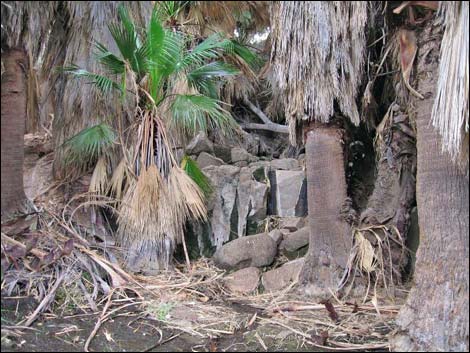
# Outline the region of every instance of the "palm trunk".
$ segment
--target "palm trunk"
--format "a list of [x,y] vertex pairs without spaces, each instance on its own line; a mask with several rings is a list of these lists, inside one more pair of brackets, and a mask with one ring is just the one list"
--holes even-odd
[[300,283],[304,288],[307,294],[320,299],[325,299],[331,295],[329,289],[335,290],[341,274],[346,265],[350,249],[350,227],[339,215],[347,196],[347,190],[344,167],[343,152],[340,133],[338,129],[333,127],[319,127],[308,132],[306,146],[308,205],[309,213],[310,235],[309,249],[305,259],[305,263],[300,276]]
[[416,100],[417,150],[418,169],[417,174],[417,201],[420,233],[420,244],[417,254],[415,278],[415,285],[408,297],[407,303],[401,310],[397,321],[402,331],[392,338],[392,349],[399,351],[469,351],[469,270],[468,266],[469,252],[469,179],[453,164],[449,156],[441,153],[440,136],[430,124],[431,111],[438,74],[439,46],[440,37],[435,33],[431,33],[431,26],[428,27],[420,38],[418,58],[418,91],[425,96],[425,100]]
[[[406,113],[401,112],[398,105],[394,103],[382,123],[385,128],[377,128],[382,137],[378,139],[376,148],[378,153],[377,174],[373,192],[368,201],[367,207],[361,215],[359,229],[371,229],[371,231],[363,231],[363,235],[371,242],[376,252],[381,251],[375,255],[383,259],[383,267],[378,271],[384,271],[386,276],[378,276],[377,279],[381,281],[385,279],[388,283],[382,283],[391,289],[389,282],[401,283],[403,270],[407,263],[408,257],[404,247],[411,220],[411,209],[415,199],[415,187],[416,153],[414,133],[409,125]],[[380,247],[376,235],[380,235],[381,241]]]
[[23,144],[26,116],[26,93],[25,80],[26,56],[24,51],[19,49],[9,49],[2,52],[2,59],[5,70],[1,78],[1,213],[2,219],[12,213],[18,210],[23,206],[26,199],[23,186],[23,168],[24,148]]

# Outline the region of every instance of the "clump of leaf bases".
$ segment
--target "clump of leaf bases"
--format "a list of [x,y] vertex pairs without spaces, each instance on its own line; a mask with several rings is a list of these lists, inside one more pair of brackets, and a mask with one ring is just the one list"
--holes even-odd
[[[95,43],[97,60],[110,75],[106,76],[91,73],[73,64],[62,68],[63,72],[88,81],[104,95],[114,91],[120,95],[122,107],[122,116],[117,118],[119,128],[117,134],[122,151],[122,157],[112,173],[111,158],[107,157],[116,141],[115,135],[111,127],[103,123],[84,130],[64,143],[65,160],[83,172],[94,166],[90,191],[100,195],[110,191],[120,200],[117,237],[127,252],[127,264],[136,271],[149,266],[158,269],[168,267],[175,245],[183,240],[184,223],[189,219],[205,220],[206,214],[204,200],[211,192],[210,182],[194,161],[186,156],[179,166],[173,152],[174,147],[168,128],[182,136],[191,136],[198,132],[216,129],[226,135],[238,130],[238,125],[218,97],[225,80],[240,73],[238,69],[222,60],[228,55],[236,61],[253,65],[258,62],[255,54],[234,40],[228,39],[217,33],[202,40],[180,31],[176,18],[182,7],[187,5],[174,2],[157,2],[146,29],[138,29],[124,6],[118,8],[119,21],[108,26],[119,52],[118,56],[100,43]],[[131,123],[129,136],[125,136],[121,121],[125,114]]]

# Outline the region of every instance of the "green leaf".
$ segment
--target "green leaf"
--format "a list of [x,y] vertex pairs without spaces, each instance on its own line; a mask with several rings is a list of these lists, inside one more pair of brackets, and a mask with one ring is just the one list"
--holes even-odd
[[213,129],[220,129],[222,133],[229,134],[237,129],[238,125],[232,117],[230,113],[221,107],[220,102],[216,99],[202,95],[176,95],[170,107],[172,115],[172,122],[177,128],[190,135],[197,133],[199,131],[206,131]]
[[75,65],[72,65],[60,68],[59,71],[65,73],[70,74],[77,78],[84,78],[89,80],[89,83],[94,84],[98,88],[104,93],[108,93],[114,89],[120,90],[121,92],[121,87],[117,83],[110,79],[104,76],[92,73],[86,70],[82,69]]
[[97,49],[96,58],[106,69],[109,73],[116,74],[123,74],[125,71],[125,66],[124,62],[115,55],[108,50],[105,46],[98,42],[95,42],[95,48]]
[[197,65],[203,65],[207,60],[214,59],[220,57],[222,50],[226,48],[230,41],[224,38],[219,34],[217,33],[212,35],[207,38],[184,56],[181,62],[178,66],[178,70]]
[[220,79],[226,77],[235,75],[240,72],[232,66],[228,64],[221,62],[213,62],[208,64],[198,67],[188,73],[187,76],[188,84],[193,87],[197,89],[201,94],[207,95],[213,98],[217,98],[217,91],[215,86],[215,82]]
[[146,58],[140,49],[139,40],[135,28],[135,26],[125,6],[120,5],[118,9],[118,13],[121,23],[111,23],[108,27],[115,42],[124,60],[129,62],[133,71],[138,74],[144,74],[146,71]]
[[237,56],[248,64],[252,69],[257,70],[262,67],[264,63],[262,59],[254,52],[248,48],[244,45],[237,41],[232,39],[225,47],[225,52],[228,54]]
[[85,167],[96,161],[101,156],[108,151],[115,141],[115,135],[112,129],[106,124],[102,123],[85,129],[64,142],[60,147],[64,149],[65,155],[65,160],[67,164],[75,164],[79,167]]
[[182,158],[181,167],[188,175],[198,186],[202,191],[206,197],[209,197],[213,190],[213,188],[208,177],[203,173],[195,161],[186,155]]

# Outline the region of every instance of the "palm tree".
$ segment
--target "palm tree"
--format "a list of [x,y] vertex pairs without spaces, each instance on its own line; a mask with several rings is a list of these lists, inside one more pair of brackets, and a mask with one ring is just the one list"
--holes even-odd
[[416,271],[414,277],[414,285],[404,306],[400,311],[397,321],[400,329],[392,341],[392,348],[397,351],[468,351],[469,347],[469,209],[468,148],[469,129],[468,125],[469,53],[469,6],[468,2],[441,2],[438,14],[445,31],[429,22],[418,37],[417,43],[419,50],[417,57],[417,90],[426,98],[414,99],[416,110],[417,148],[418,165],[416,185],[420,235],[420,244],[416,257]]
[[[310,247],[300,279],[304,290],[315,297],[325,299],[331,290],[341,287],[340,277],[351,269],[349,259],[357,259],[364,273],[375,273],[377,263],[383,259],[365,236],[364,224],[372,228],[377,244],[384,244],[384,239],[391,239],[389,229],[402,227],[403,232],[394,231],[395,239],[406,236],[406,212],[412,201],[414,186],[402,181],[403,174],[413,176],[413,162],[401,159],[404,154],[413,156],[413,152],[402,147],[413,143],[414,131],[407,126],[393,125],[398,121],[416,121],[417,172],[416,193],[421,239],[416,261],[415,286],[399,316],[400,333],[393,338],[393,348],[399,350],[468,350],[468,289],[469,227],[468,202],[468,2],[441,2],[440,12],[446,29],[441,42],[441,29],[425,18],[419,26],[413,19],[407,29],[391,27],[390,46],[384,48],[382,57],[392,56],[391,71],[401,70],[399,76],[389,79],[392,95],[391,102],[379,97],[378,102],[391,107],[377,128],[377,181],[367,209],[353,226],[353,232],[340,216],[342,202],[347,196],[343,165],[343,155],[338,125],[345,126],[346,118],[334,119],[339,111],[354,124],[359,124],[359,110],[356,105],[359,84],[363,78],[363,61],[366,56],[365,23],[373,23],[373,17],[368,13],[367,4],[358,2],[334,3],[323,2],[295,4],[282,2],[276,4],[272,13],[273,38],[272,63],[276,74],[274,82],[281,94],[293,142],[302,126],[306,142],[308,193],[310,229]],[[415,55],[417,59],[417,89],[412,88],[411,75]],[[435,10],[435,2],[407,2],[399,7],[419,5]],[[392,254],[389,259],[393,262],[388,274],[400,269],[400,258]],[[372,93],[367,88],[362,101],[362,108]],[[381,209],[394,211],[381,219]],[[387,233],[377,233],[378,228],[387,228]],[[441,147],[451,152],[443,155]],[[403,140],[402,133],[412,138]],[[400,193],[394,193],[393,184]]]
[[[237,125],[229,113],[217,98],[222,79],[239,73],[234,67],[217,59],[225,53],[242,56],[240,45],[217,34],[213,34],[191,48],[190,44],[198,39],[177,30],[177,24],[165,29],[161,23],[168,20],[168,7],[156,4],[147,29],[139,32],[124,6],[118,9],[120,23],[110,25],[109,29],[121,55],[116,55],[100,43],[96,43],[97,59],[106,69],[108,76],[93,73],[73,65],[64,67],[63,71],[93,83],[104,94],[114,90],[119,92],[123,111],[133,121],[131,137],[135,144],[130,148],[122,143],[125,139],[123,131],[118,131],[123,149],[123,162],[127,162],[127,181],[119,213],[119,224],[118,235],[123,245],[129,250],[128,262],[135,270],[145,258],[145,265],[154,264],[156,268],[167,268],[175,245],[182,239],[184,222],[191,216],[201,220],[206,216],[202,192],[179,166],[173,154],[171,138],[167,131],[167,125],[183,135],[191,135],[199,131],[218,130],[227,133],[237,129]],[[105,190],[106,176],[111,164],[109,154],[114,141],[110,128],[104,123],[85,130],[68,140],[62,145],[65,151],[64,162],[80,167],[80,171],[87,168],[90,162],[96,164],[90,189],[101,192]],[[207,190],[207,181],[187,157],[183,160],[185,168],[194,179]],[[124,168],[116,168],[113,185],[121,187]],[[124,190],[114,189],[120,193]]]

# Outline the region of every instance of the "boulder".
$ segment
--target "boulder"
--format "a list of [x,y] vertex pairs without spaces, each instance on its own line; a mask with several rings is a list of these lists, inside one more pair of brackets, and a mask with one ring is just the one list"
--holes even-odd
[[291,158],[284,158],[282,159],[275,159],[271,161],[271,168],[274,170],[295,170],[300,168],[300,164],[299,164],[298,160]]
[[309,244],[309,227],[304,227],[297,231],[288,234],[284,234],[283,239],[279,246],[279,250],[285,250],[290,252],[295,251]]
[[197,155],[201,153],[202,152],[212,153],[214,152],[213,148],[213,144],[208,138],[204,132],[199,132],[189,143],[186,148],[186,153],[190,155]]
[[302,217],[288,217],[286,218],[281,218],[279,221],[279,228],[284,229],[286,229],[292,232],[302,228],[305,224],[305,219]]
[[200,153],[196,161],[198,165],[201,169],[205,168],[205,167],[213,165],[218,166],[225,164],[224,161],[206,152],[201,152],[203,153]]
[[256,290],[259,284],[260,270],[255,267],[249,267],[237,271],[230,274],[224,278],[224,284],[229,291],[247,294]]
[[268,187],[266,183],[259,182],[254,179],[253,172],[250,168],[246,167],[241,169],[239,177],[239,182],[237,190],[238,198],[238,236],[240,237],[253,232],[249,231],[246,229],[254,227],[256,233],[258,224],[266,218],[267,210]]
[[271,231],[268,234],[276,243],[278,245],[280,244],[283,238],[283,234],[279,229],[275,229]]
[[249,267],[261,267],[270,265],[272,263],[277,252],[277,245],[271,237],[265,233],[255,235],[242,237],[229,242],[225,244],[215,252],[214,257],[215,264],[221,268],[228,269],[239,269]]
[[302,217],[307,215],[307,189],[305,173],[303,170],[294,171],[288,170],[276,170],[270,172],[269,175],[271,187],[270,202],[269,208],[270,206],[269,214],[277,215],[281,217]]
[[223,165],[219,166],[210,166],[203,169],[204,173],[210,180],[214,190],[208,202],[208,210],[210,214],[210,233],[209,238],[213,246],[220,248],[223,244],[229,240],[232,228],[232,220],[233,214],[236,210],[235,204],[237,195],[238,177],[240,168],[230,165]]
[[231,151],[231,157],[232,163],[240,162],[241,161],[250,162],[254,162],[258,160],[258,158],[254,156],[249,153],[244,149],[239,147],[233,147]]
[[262,283],[265,291],[277,291],[282,289],[286,287],[298,279],[299,274],[303,266],[304,262],[304,257],[296,260],[288,262],[280,267],[276,269],[265,272],[262,277]]
[[231,148],[223,145],[221,145],[216,144],[213,148],[215,156],[221,159],[226,163],[230,163],[232,162],[231,157]]

